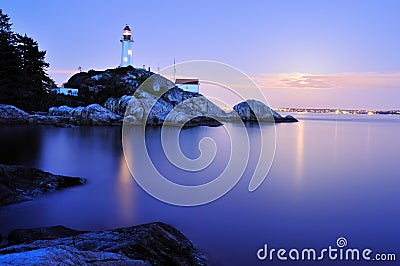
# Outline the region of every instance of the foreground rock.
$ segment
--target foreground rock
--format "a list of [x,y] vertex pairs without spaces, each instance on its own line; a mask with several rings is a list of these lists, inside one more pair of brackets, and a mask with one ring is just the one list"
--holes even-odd
[[[9,236],[9,241],[16,243],[0,249],[0,265],[116,265],[206,265],[206,257],[196,249],[191,241],[175,228],[163,223],[151,223],[132,227],[96,232],[85,232],[69,229],[61,226],[33,229],[13,230]],[[19,236],[16,241],[15,235]]]
[[84,184],[86,183],[86,179],[76,177],[72,177],[57,175],[42,171],[38,169],[15,165],[8,165],[0,164],[0,206],[31,200],[35,197],[46,192],[49,192],[61,189]]

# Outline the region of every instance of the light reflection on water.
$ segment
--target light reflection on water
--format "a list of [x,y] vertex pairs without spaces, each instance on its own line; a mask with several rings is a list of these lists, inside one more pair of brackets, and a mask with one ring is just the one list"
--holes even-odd
[[[229,265],[257,264],[255,251],[265,243],[277,247],[324,247],[334,244],[338,236],[345,236],[353,247],[370,248],[380,251],[397,252],[400,238],[400,205],[398,160],[400,153],[400,120],[395,117],[372,119],[351,117],[352,121],[341,118],[302,115],[300,123],[277,125],[277,147],[275,159],[269,175],[259,189],[252,193],[247,192],[251,174],[255,167],[260,140],[258,126],[247,127],[251,144],[250,163],[238,185],[226,195],[215,202],[201,206],[188,208],[173,206],[160,202],[145,193],[131,178],[122,153],[121,132],[119,128],[98,127],[66,128],[19,126],[11,127],[0,126],[0,162],[21,164],[40,168],[55,173],[89,178],[87,185],[49,194],[33,201],[5,207],[0,210],[0,232],[5,235],[14,228],[56,225],[61,224],[74,228],[88,230],[107,229],[155,221],[167,222],[181,230],[212,258],[214,263]],[[190,158],[199,157],[198,140],[205,136],[213,137],[217,144],[218,152],[214,166],[201,173],[194,173],[192,180],[188,180],[187,175],[170,165],[160,154],[159,129],[152,129],[147,133],[149,154],[172,180],[189,184],[207,180],[222,171],[226,164],[230,147],[222,128],[201,127],[188,129],[181,132],[180,140],[183,153]],[[267,125],[261,130],[269,130]]]

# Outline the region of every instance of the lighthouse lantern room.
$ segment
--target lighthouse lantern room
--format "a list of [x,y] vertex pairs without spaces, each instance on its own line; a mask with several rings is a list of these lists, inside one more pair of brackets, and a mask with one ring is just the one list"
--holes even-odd
[[132,40],[131,35],[131,30],[129,26],[127,24],[123,30],[123,35],[121,40],[120,40],[122,44],[122,51],[120,67],[133,66],[133,62],[132,57],[133,56],[132,49],[132,45],[134,41]]

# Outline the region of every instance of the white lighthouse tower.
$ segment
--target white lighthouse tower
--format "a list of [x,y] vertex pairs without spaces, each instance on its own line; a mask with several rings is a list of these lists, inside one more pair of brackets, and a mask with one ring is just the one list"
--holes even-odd
[[123,30],[123,36],[121,40],[120,40],[122,44],[122,51],[120,67],[133,66],[133,62],[132,57],[133,53],[132,52],[132,45],[134,41],[131,38],[131,30],[129,26],[127,24]]

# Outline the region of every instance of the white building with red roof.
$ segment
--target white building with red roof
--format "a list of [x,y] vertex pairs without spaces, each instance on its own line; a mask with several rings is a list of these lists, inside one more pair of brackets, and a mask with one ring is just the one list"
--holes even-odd
[[200,87],[199,79],[176,79],[175,84],[178,87],[185,91],[193,92],[195,93],[199,93],[199,85]]

